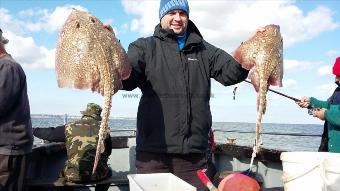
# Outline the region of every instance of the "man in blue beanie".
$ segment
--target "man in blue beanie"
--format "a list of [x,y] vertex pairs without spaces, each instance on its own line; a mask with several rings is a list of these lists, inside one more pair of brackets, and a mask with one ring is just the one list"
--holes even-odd
[[248,70],[242,68],[240,64],[229,54],[205,41],[196,26],[189,18],[189,6],[187,0],[161,0],[159,11],[160,24],[156,26],[153,36],[139,39],[129,45],[128,57],[133,69],[129,78],[123,81],[124,90],[130,91],[138,87],[143,93],[139,104],[137,116],[136,161],[137,173],[145,173],[170,172],[194,186],[200,191],[207,189],[196,176],[196,170],[207,168],[207,152],[209,148],[209,133],[212,123],[210,107],[211,77],[226,86],[233,85],[243,81],[248,76]]

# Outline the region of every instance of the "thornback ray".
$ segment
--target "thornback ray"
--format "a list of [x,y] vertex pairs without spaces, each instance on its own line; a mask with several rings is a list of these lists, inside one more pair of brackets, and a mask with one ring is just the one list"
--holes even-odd
[[113,33],[103,27],[103,23],[96,17],[89,12],[73,9],[71,13],[62,27],[59,33],[57,44],[55,61],[58,86],[62,88],[91,89],[93,92],[97,92],[104,96],[104,106],[101,114],[102,120],[100,127],[97,149],[92,174],[94,174],[101,154],[104,150],[104,145],[103,141],[109,132],[110,133],[108,124],[112,100],[112,96],[122,87],[121,80],[128,78],[132,69],[128,62],[127,55],[125,51]]
[[233,53],[234,58],[246,69],[250,70],[248,77],[253,85],[257,93],[257,107],[256,130],[256,136],[255,140],[254,153],[256,154],[259,150],[261,140],[260,139],[260,135],[262,128],[262,118],[265,113],[266,109],[266,96],[269,86],[273,85],[282,87],[283,69],[283,42],[282,37],[280,31],[280,26],[271,24],[258,29],[252,37],[246,41],[241,44]]

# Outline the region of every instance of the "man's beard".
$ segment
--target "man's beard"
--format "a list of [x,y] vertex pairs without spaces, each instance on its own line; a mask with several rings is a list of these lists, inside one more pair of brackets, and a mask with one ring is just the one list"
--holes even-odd
[[335,82],[339,87],[340,85],[340,81],[335,81]]

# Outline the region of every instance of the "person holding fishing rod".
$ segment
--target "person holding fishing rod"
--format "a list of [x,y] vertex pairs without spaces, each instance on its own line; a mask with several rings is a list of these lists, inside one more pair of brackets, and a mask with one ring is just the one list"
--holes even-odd
[[318,108],[312,110],[312,115],[320,119],[321,120],[325,121],[324,126],[324,131],[322,135],[321,143],[319,149],[320,152],[333,152],[340,153],[340,57],[337,57],[334,64],[333,69],[333,73],[335,76],[335,82],[337,85],[337,87],[330,98],[329,97],[326,101],[322,101],[312,97],[303,96],[300,100],[296,102],[300,107],[305,108]]

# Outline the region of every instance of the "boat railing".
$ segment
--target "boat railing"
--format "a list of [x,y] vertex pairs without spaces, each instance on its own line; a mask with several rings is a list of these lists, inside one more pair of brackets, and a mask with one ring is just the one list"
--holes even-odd
[[[119,132],[117,133],[122,132],[132,132],[132,134],[130,135],[135,136],[136,136],[136,131],[137,133],[136,129],[110,129],[110,133],[114,133]],[[63,114],[65,115],[60,115],[60,117],[62,117],[65,125],[66,124],[68,123],[68,120],[70,116],[67,114]],[[76,118],[80,118],[80,116],[76,116]]]
[[135,129],[110,129],[110,133],[115,133],[119,132],[117,133],[122,132],[132,132],[132,136],[136,136],[137,130]]
[[[317,137],[321,137],[321,135],[319,134],[308,134],[296,133],[292,133],[276,132],[263,132],[260,134],[272,135],[276,135],[293,136],[297,136],[302,137],[300,136]],[[216,132],[233,133],[242,133],[251,134],[255,134],[255,131],[243,131],[231,130],[215,129],[213,130],[214,134]]]
[[[269,131],[260,133],[265,137],[262,137],[266,139],[265,144],[261,145],[267,148],[272,148],[282,150],[304,150],[309,149],[311,151],[317,147],[317,141],[322,135],[316,133],[282,132],[267,132]],[[231,130],[217,129],[213,129],[214,139],[217,144],[227,144],[232,145],[253,146],[253,140],[255,136],[255,131],[239,130]],[[307,146],[302,143],[305,141],[310,141],[316,143],[312,146]],[[289,144],[282,144],[287,141],[289,141]],[[299,139],[295,138],[299,136]]]

